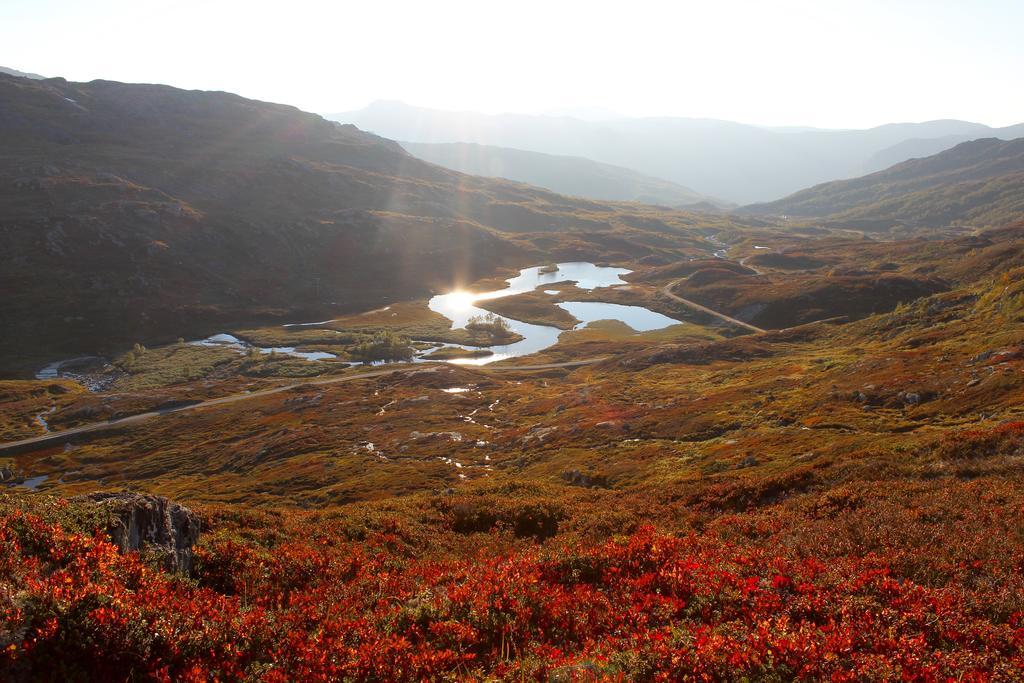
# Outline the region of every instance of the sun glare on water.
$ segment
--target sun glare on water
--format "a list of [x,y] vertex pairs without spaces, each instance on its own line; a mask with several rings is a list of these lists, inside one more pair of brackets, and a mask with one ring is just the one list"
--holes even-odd
[[450,303],[454,311],[467,311],[472,308],[475,297],[472,293],[465,291],[456,291],[451,293],[450,298]]

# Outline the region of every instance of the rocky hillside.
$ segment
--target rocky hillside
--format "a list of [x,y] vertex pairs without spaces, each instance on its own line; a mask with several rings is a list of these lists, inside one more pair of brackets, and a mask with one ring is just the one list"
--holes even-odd
[[1024,215],[1024,138],[1008,141],[988,138],[962,143],[949,150],[921,159],[912,159],[885,170],[858,178],[821,184],[778,201],[744,207],[743,212],[801,217],[828,217],[836,221],[868,227],[888,227],[897,223],[936,227],[952,225],[995,226],[1018,220]]

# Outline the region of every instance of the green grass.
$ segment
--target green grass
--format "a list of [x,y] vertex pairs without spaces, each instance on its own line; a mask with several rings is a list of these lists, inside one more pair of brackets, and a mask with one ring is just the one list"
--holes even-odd
[[126,374],[113,385],[117,390],[135,390],[153,388],[194,381],[211,375],[230,366],[237,367],[241,365],[241,355],[234,349],[198,345],[180,344],[173,344],[168,346],[127,353],[115,361],[114,366]]

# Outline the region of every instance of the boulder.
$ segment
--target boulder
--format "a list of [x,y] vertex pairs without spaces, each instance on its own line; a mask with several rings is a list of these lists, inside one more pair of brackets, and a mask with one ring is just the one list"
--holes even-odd
[[193,547],[199,538],[200,524],[198,516],[187,508],[164,497],[146,494],[98,492],[84,496],[84,500],[103,506],[110,515],[106,531],[111,540],[123,552],[145,550],[155,551],[162,556],[163,565],[168,571],[186,573],[191,572],[193,557]]
[[535,426],[530,429],[530,431],[520,439],[520,442],[525,445],[532,443],[544,443],[558,428],[554,426]]
[[459,442],[463,441],[463,437],[462,433],[456,431],[446,432],[426,432],[412,431],[409,436],[409,440],[419,441],[430,440],[428,441],[445,440],[449,440],[453,442]]
[[609,483],[606,475],[589,475],[584,473],[577,469],[562,472],[561,478],[569,484],[575,486],[590,488],[609,488]]

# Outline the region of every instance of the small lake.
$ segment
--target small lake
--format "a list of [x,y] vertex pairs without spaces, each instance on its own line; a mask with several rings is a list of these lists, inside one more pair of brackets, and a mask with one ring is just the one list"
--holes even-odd
[[580,329],[590,323],[602,320],[618,320],[638,332],[643,332],[663,329],[681,322],[643,307],[637,306],[598,302],[564,302],[556,305],[570,313],[581,322],[575,329]]
[[[485,310],[476,306],[475,302],[506,297],[527,292],[559,282],[574,281],[578,288],[587,290],[628,284],[619,277],[632,271],[624,268],[605,267],[585,262],[557,263],[557,270],[539,266],[522,270],[519,275],[507,280],[508,286],[503,289],[477,293],[457,291],[435,296],[428,303],[430,309],[452,320],[452,329],[464,328],[470,318],[490,314]],[[556,304],[581,321],[578,329],[598,320],[619,320],[639,332],[661,329],[681,322],[642,307],[598,302],[566,302]],[[493,355],[482,358],[454,359],[450,363],[480,365],[510,358],[532,354],[556,344],[563,330],[554,327],[527,323],[503,316],[496,316],[505,320],[511,329],[525,338],[513,344],[489,347]]]
[[[272,353],[292,356],[310,361],[336,358],[335,354],[324,352],[306,352],[297,350],[293,347],[254,347],[231,334],[219,333],[198,341],[187,342],[191,345],[212,346],[234,349],[240,353],[245,353],[250,347],[255,348],[262,354],[267,355]],[[315,323],[298,324],[292,326],[321,325],[322,323]]]

